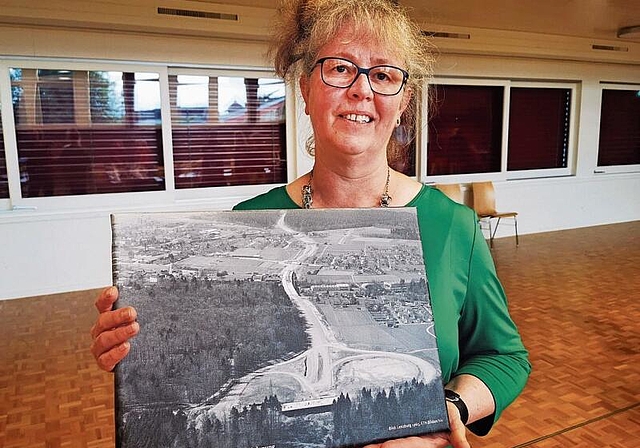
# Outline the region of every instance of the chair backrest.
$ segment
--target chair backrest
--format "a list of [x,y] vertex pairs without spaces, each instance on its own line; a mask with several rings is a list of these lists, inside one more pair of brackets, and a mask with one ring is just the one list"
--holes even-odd
[[441,191],[447,196],[454,201],[462,204],[464,202],[463,197],[462,190],[460,184],[436,184],[434,187]]
[[476,182],[472,183],[473,199],[473,208],[479,216],[487,216],[496,214],[495,192],[493,184],[490,180],[486,182]]

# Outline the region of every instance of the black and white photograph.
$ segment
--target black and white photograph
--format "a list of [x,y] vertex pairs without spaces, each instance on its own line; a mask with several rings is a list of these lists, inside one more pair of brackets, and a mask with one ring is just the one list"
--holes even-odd
[[258,448],[347,447],[411,435],[449,430],[435,333],[416,212],[412,207],[383,209],[340,209],[154,213],[125,213],[112,215],[113,277],[119,292],[118,307],[135,306],[143,331],[131,341],[131,352],[115,369],[117,447],[175,447]]

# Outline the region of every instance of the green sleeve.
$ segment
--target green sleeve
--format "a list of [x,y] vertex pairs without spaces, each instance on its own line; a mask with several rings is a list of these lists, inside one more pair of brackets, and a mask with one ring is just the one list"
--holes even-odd
[[527,353],[516,327],[508,312],[506,296],[497,276],[491,253],[476,221],[470,258],[467,290],[459,323],[460,353],[460,366],[453,375],[470,374],[484,382],[492,393],[495,401],[495,413],[470,425],[469,429],[479,435],[486,435],[503,411],[518,395],[524,387],[531,369]]

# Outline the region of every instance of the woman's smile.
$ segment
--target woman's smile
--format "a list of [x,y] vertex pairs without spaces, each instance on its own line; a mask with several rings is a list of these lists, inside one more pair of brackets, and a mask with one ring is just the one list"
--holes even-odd
[[350,113],[348,114],[342,114],[340,115],[341,117],[346,119],[346,120],[358,123],[367,124],[373,121],[373,119],[371,116],[364,114],[360,114]]

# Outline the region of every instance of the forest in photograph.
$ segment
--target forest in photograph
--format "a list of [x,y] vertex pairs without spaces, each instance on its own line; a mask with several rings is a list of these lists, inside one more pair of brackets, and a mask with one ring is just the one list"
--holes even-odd
[[[148,397],[154,397],[155,405],[205,402],[216,391],[220,389],[234,376],[240,376],[258,369],[269,362],[304,350],[308,345],[305,322],[278,282],[246,282],[179,277],[161,278],[158,282],[143,287],[142,278],[131,277],[130,284],[120,286],[121,299],[124,303],[134,299],[138,315],[138,320],[143,330],[132,342],[133,346],[143,346],[145,350],[133,350],[121,365],[122,373],[118,377],[123,393],[129,398],[126,406],[134,408],[148,402]],[[129,370],[128,365],[140,366]],[[137,397],[145,401],[136,402]]]
[[120,436],[120,445],[144,448],[165,447],[206,448],[270,447],[289,448],[307,448],[311,446],[327,448],[352,447],[373,441],[412,435],[431,425],[442,422],[441,412],[433,406],[433,398],[438,384],[426,384],[413,380],[387,390],[363,389],[352,397],[342,394],[334,401],[326,412],[309,417],[304,415],[293,416],[283,413],[281,404],[276,396],[265,397],[264,401],[242,409],[232,408],[228,419],[222,421],[213,415],[205,415],[196,420],[191,419],[189,409],[172,409],[165,407],[157,407],[138,412],[134,410],[128,416]]

